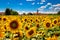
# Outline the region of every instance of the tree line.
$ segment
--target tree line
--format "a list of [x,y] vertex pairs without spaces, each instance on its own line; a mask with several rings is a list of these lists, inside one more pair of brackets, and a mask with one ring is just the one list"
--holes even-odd
[[[5,13],[5,15],[19,15],[19,13],[18,12],[8,8],[6,8]],[[23,13],[22,15],[34,15],[34,13],[28,12],[30,13],[25,14],[27,13]],[[60,11],[58,11],[57,14],[60,15]]]

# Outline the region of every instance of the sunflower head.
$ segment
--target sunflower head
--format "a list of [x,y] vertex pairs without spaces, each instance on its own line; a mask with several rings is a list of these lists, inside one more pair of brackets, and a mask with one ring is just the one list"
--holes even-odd
[[54,34],[54,36],[52,36],[52,40],[57,40],[57,38]]
[[26,32],[26,37],[29,38],[35,35],[36,33],[36,28],[32,28]]
[[23,37],[23,32],[20,30],[17,32],[13,34],[17,34],[18,35],[14,37]]
[[58,23],[58,19],[56,19],[58,18],[54,19],[52,23],[54,24],[52,25],[57,25]]
[[10,28],[13,29],[17,29],[19,25],[17,21],[13,20],[10,24]]
[[45,34],[45,32],[43,31],[38,31],[37,34],[41,35],[39,36],[44,36]]
[[46,40],[57,40],[57,37],[54,35],[51,37],[46,38]]
[[2,19],[4,22],[7,21],[8,21],[8,17],[7,16],[3,16]]
[[52,26],[52,25],[50,20],[47,20],[43,22],[44,27],[47,29],[51,28]]
[[12,33],[16,32],[21,29],[22,29],[22,26],[20,25],[22,25],[19,19],[10,19],[12,20],[8,21],[7,26],[6,25],[7,30],[12,32]]
[[0,32],[0,38],[4,38],[5,37],[5,33],[4,32]]
[[24,25],[24,29],[23,29],[25,32],[29,30],[30,28],[31,23],[27,23]]

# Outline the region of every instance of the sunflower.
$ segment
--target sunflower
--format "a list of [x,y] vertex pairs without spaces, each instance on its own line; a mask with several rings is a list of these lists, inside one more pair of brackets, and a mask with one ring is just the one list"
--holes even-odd
[[57,25],[58,23],[58,19],[56,17],[52,22],[53,25]]
[[31,23],[26,23],[24,26],[24,30],[25,32],[29,30],[31,25]]
[[39,28],[40,26],[40,24],[38,23],[36,23],[36,27]]
[[14,33],[15,34],[14,38],[21,37],[23,37],[23,31],[19,30],[18,32]]
[[35,22],[35,18],[34,17],[30,17],[29,20],[31,23]]
[[54,18],[53,16],[49,16],[49,17],[52,21]]
[[33,16],[29,17],[28,18],[28,22],[32,23],[35,22],[35,17]]
[[0,21],[2,21],[2,16],[0,16]]
[[29,18],[27,17],[23,17],[21,22],[29,22]]
[[35,35],[36,33],[36,27],[32,27],[31,29],[26,32],[26,37],[29,38]]
[[46,40],[53,40],[51,39],[53,38],[50,37],[46,38]]
[[43,17],[43,15],[41,21],[43,22],[47,20],[49,18],[47,17]]
[[21,31],[19,31],[19,34],[22,38],[23,36],[23,32]]
[[2,19],[3,25],[7,23],[9,21],[7,16],[2,16]]
[[40,19],[36,18],[35,21],[35,23],[40,23]]
[[57,37],[54,35],[51,37],[46,38],[46,40],[57,40]]
[[43,24],[44,28],[48,29],[52,27],[51,20],[48,19],[44,21]]
[[58,26],[60,26],[60,22],[59,21]]
[[6,31],[5,27],[1,26],[3,27],[0,27],[0,31],[3,32],[5,32]]
[[60,26],[60,16],[58,19],[58,26]]
[[0,38],[4,38],[5,37],[5,33],[1,31],[0,32]]
[[44,36],[45,34],[46,33],[42,30],[41,30],[36,33],[39,35]]
[[57,40],[57,38],[58,37],[54,36],[53,35],[52,40]]
[[21,20],[21,23],[25,22],[24,21],[23,17]]
[[17,31],[21,29],[22,29],[22,25],[19,19],[15,19],[13,17],[10,21],[9,19],[9,22],[8,22],[6,27],[8,31],[11,31],[12,33]]
[[19,40],[19,38],[13,38],[13,40]]

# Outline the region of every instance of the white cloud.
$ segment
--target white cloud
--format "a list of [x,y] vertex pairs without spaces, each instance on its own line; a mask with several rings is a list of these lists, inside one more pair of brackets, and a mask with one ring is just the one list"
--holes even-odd
[[60,11],[60,8],[59,7],[57,7],[53,9],[55,10],[53,11]]
[[46,0],[41,0],[41,2],[46,2]]
[[42,6],[39,8],[46,8],[46,6]]
[[53,5],[51,3],[47,3],[47,5]]
[[34,0],[25,0],[28,1],[36,1]]
[[34,2],[31,4],[34,5],[36,3]]
[[[60,10],[60,4],[55,4],[55,5],[52,5],[52,3],[48,3],[46,5],[42,6],[37,9],[41,11],[44,11],[45,8],[47,8],[46,12],[48,13],[49,12],[49,13],[55,13],[58,12]],[[47,7],[49,7],[48,9]],[[50,5],[50,6],[49,6]],[[48,11],[48,12],[47,11]]]
[[55,12],[47,11],[49,12],[39,11],[40,13],[47,14],[57,14],[57,12]]
[[60,6],[60,4],[55,4],[57,5],[51,5],[55,7],[57,6]]
[[56,5],[51,5],[53,6],[49,7],[50,10],[55,11],[59,11],[60,9],[60,4],[54,4]]
[[43,4],[43,2],[39,3],[42,4]]
[[37,4],[40,4],[38,1]]
[[50,3],[48,3],[44,6],[40,6],[42,7],[38,8],[40,11],[45,9],[48,5],[53,5]]
[[52,7],[49,7],[49,9],[52,9]]
[[43,2],[39,3],[41,2],[37,2],[37,4],[43,4]]
[[41,0],[40,4],[42,4],[47,1],[45,0]]
[[41,7],[37,9],[41,11],[42,11],[47,7],[45,6],[41,6]]

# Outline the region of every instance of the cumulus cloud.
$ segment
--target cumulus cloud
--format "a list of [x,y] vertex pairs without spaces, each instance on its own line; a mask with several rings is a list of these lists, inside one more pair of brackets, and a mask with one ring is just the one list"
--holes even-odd
[[36,1],[34,0],[25,0],[28,1]]
[[54,4],[56,5],[51,5],[53,6],[49,7],[50,10],[55,11],[59,11],[60,9],[60,4]]
[[38,1],[37,4],[40,4]]
[[39,2],[36,3],[39,4],[44,4],[45,1],[46,3],[46,0],[42,0]]
[[34,2],[31,4],[34,5],[36,3]]
[[40,4],[42,4],[47,1],[45,0],[41,0]]
[[[47,4],[38,8],[38,11],[39,9],[41,13],[41,11],[45,11],[48,12],[46,11],[51,12],[55,12],[55,13],[59,11],[60,11],[60,4],[51,5],[53,4],[51,3],[47,3]],[[48,8],[47,9],[47,10],[44,9]]]
[[46,2],[46,0],[41,0],[41,2]]
[[55,4],[57,5],[51,5],[55,7],[57,6],[60,6],[60,4]]
[[39,3],[42,4],[43,4],[43,2]]
[[51,3],[47,3],[47,5],[53,5]]
[[42,11],[43,10],[47,7],[45,6],[40,6],[42,7],[38,8],[38,10]]
[[51,6],[53,4],[50,3],[45,4],[47,5],[41,6],[42,7],[38,8],[40,10],[44,10],[49,4]]

